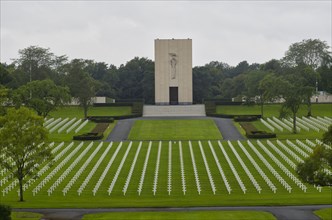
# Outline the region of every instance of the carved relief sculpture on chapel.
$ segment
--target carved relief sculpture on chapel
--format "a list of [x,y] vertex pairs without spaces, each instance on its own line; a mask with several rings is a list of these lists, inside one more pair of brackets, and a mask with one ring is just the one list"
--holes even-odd
[[176,58],[176,54],[174,53],[169,53],[170,57],[170,68],[171,66],[170,71],[171,79],[176,79],[176,73],[177,75],[176,70],[177,62],[178,62]]

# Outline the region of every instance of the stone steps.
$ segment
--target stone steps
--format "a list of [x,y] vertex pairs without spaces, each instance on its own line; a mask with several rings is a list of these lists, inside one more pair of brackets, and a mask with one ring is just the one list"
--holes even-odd
[[206,116],[205,111],[205,106],[203,105],[144,105],[143,110],[143,117],[164,117],[183,116]]

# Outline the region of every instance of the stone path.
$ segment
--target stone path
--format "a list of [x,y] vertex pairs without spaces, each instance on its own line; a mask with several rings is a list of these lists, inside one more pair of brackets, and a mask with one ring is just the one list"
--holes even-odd
[[176,120],[191,119],[213,119],[222,135],[224,140],[243,140],[245,139],[237,129],[234,125],[232,119],[220,118],[203,117],[199,116],[198,117],[192,116],[185,117],[181,116],[179,117],[145,117],[130,119],[119,120],[106,140],[106,141],[110,142],[111,141],[123,141],[127,140],[128,136],[133,125],[136,120],[171,120],[178,119]]
[[90,209],[13,209],[13,211],[18,212],[34,212],[38,213],[43,214],[43,220],[80,220],[84,215],[89,214],[111,212],[177,212],[200,211],[263,211],[272,213],[278,220],[319,220],[319,218],[312,212],[319,209],[328,208],[332,208],[332,205],[306,205],[304,206],[258,206],[230,207],[182,207],[154,208],[112,208]]

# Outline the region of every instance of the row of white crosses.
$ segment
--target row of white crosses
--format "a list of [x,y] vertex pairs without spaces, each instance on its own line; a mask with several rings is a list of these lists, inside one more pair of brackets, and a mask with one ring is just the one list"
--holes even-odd
[[262,118],[260,118],[260,121],[269,129],[273,132],[275,131],[275,128],[272,126]]
[[288,145],[292,147],[292,149],[293,149],[298,152],[301,156],[305,158],[309,156],[308,154],[296,145],[287,139],[286,142]]
[[290,194],[292,189],[292,188],[280,175],[270,164],[264,157],[255,147],[249,140],[247,142],[249,146],[255,153],[264,164],[276,178],[284,187]]
[[146,171],[148,164],[149,157],[151,149],[152,143],[150,140],[149,144],[145,159],[141,175],[139,184],[138,189],[137,191],[139,195],[141,194],[144,182]]
[[328,126],[321,125],[320,123],[316,123],[318,122],[312,119],[314,118],[310,117],[311,118],[302,117],[303,120],[311,124],[320,129],[324,131],[327,131],[328,130]]
[[314,122],[323,126],[325,131],[327,131],[329,126],[332,124],[332,123],[330,123],[325,120],[321,118],[319,118],[309,117],[310,120],[314,121]]
[[292,160],[290,160],[288,156],[287,156],[280,150],[269,140],[267,140],[267,144],[278,154],[281,158],[295,170],[297,166]]
[[245,194],[247,190],[239,175],[238,174],[238,173],[233,164],[229,158],[227,153],[222,145],[220,141],[218,141],[218,144],[223,154],[226,159],[226,160],[230,167],[240,187],[244,194]]
[[123,142],[120,142],[116,150],[112,156],[106,167],[101,175],[98,180],[92,191],[94,196],[95,196],[106,175],[114,161],[116,157],[122,146]]
[[262,190],[260,186],[248,168],[245,164],[240,156],[230,141],[228,141],[228,144],[236,157],[239,162],[249,178],[253,184],[255,188],[259,193],[260,194]]
[[169,141],[168,156],[168,176],[167,187],[168,195],[172,194],[171,193],[172,187],[172,141]]
[[162,146],[162,142],[160,140],[158,148],[158,152],[156,162],[156,164],[154,178],[153,186],[153,190],[152,190],[154,195],[156,194],[157,190],[158,178],[160,163],[160,159]]
[[52,133],[56,130],[58,129],[66,123],[69,119],[70,118],[66,118],[64,119],[58,123],[49,130],[50,133]]
[[331,146],[328,145],[317,139],[315,140],[317,144],[325,146],[327,149],[332,149]]
[[[93,146],[93,142],[91,142],[84,150],[74,161],[61,175],[53,184],[47,191],[49,196],[53,193],[53,192],[63,181],[71,172],[77,165],[87,153],[91,148]],[[78,147],[80,148],[83,146],[84,142],[81,142]]]
[[192,161],[193,168],[194,172],[195,180],[198,194],[200,195],[201,191],[200,181],[199,178],[197,169],[194,155],[192,147],[191,141],[189,141],[189,148]]
[[81,123],[82,119],[80,119],[78,120],[67,129],[66,132],[68,134],[70,132]]
[[[309,127],[308,127],[300,122],[298,119],[296,122],[296,127],[299,128],[303,129],[304,130],[309,131],[310,130]],[[293,123],[293,118],[289,118],[288,120],[292,123]]]
[[310,128],[311,129],[317,131],[315,132],[319,132],[320,130],[320,129],[311,123],[305,120],[300,119],[302,118],[296,117],[297,123],[302,124]]
[[273,116],[272,119],[281,126],[287,130],[291,132],[292,131],[292,127],[288,125],[282,121],[277,118]]
[[63,119],[61,118],[57,118],[57,119],[52,121],[52,122],[48,124],[44,124],[44,125],[46,129],[49,129],[58,123]]
[[219,160],[216,154],[212,144],[209,140],[208,142],[209,146],[214,158],[218,168],[220,174],[222,178],[225,185],[226,189],[228,192],[230,194],[232,190],[230,185],[224,172],[221,165]]
[[[64,159],[58,164],[56,168],[51,171],[32,191],[34,196],[52,179],[54,175],[55,175],[60,171],[62,167],[66,165],[71,159],[80,149],[83,145],[83,143],[81,143]],[[69,144],[72,146],[73,144],[74,143]]]
[[[52,162],[48,162],[44,167],[37,172],[37,176],[39,177],[43,175],[50,167]],[[24,191],[28,189],[30,185],[36,181],[36,179],[35,178],[31,178],[23,185],[23,189]],[[56,147],[51,150],[51,153],[54,154],[60,150],[64,145],[64,142],[59,143]],[[54,145],[54,142],[53,142],[49,145]],[[54,159],[52,160],[56,162],[56,159]],[[59,158],[58,156],[57,159]]]
[[299,146],[306,150],[308,153],[313,153],[313,149],[301,141],[297,139],[296,138],[296,142],[298,145]]
[[208,164],[204,151],[200,140],[199,142],[198,141],[199,145],[199,146],[202,156],[208,176],[211,187],[212,190],[214,195],[215,195],[216,191],[217,191],[215,186],[213,178]]
[[[292,121],[288,120],[284,118],[281,120],[292,129],[289,130],[288,128],[289,131],[292,131],[293,125]],[[301,127],[297,124],[296,123],[296,128],[297,132],[301,132]],[[309,131],[309,128],[305,127],[302,126],[303,129],[307,131]]]
[[305,192],[307,191],[307,187],[295,176],[294,176],[292,172],[291,172],[285,167],[281,161],[276,158],[271,152],[271,151],[268,150],[263,143],[258,140],[257,141],[258,145],[262,148],[265,153],[274,161],[277,165],[292,181],[301,189]]
[[58,133],[60,133],[73,123],[75,120],[76,122],[76,117],[72,119],[65,124],[59,129],[58,128]]
[[277,144],[283,149],[297,161],[297,162],[302,163],[303,161],[303,159],[301,158],[286,146],[281,142],[282,141],[277,140]]
[[[89,157],[80,168],[75,174],[62,191],[65,196],[67,193],[73,185],[85,170],[86,168],[90,163],[95,156],[99,151],[101,148],[103,144],[103,142],[101,142]],[[93,145],[93,141],[92,143],[88,146]]]
[[275,194],[277,189],[276,187],[268,177],[257,163],[252,157],[246,149],[239,140],[238,143],[238,144],[247,157],[250,161],[251,163],[267,184],[271,190],[272,190]]
[[[46,165],[37,172],[37,176],[41,176],[50,168],[51,164],[51,162],[48,162]],[[34,178],[30,178],[27,182],[23,184],[23,191],[27,190],[31,184],[35,182],[37,180]],[[51,150],[51,153],[54,154],[62,148],[64,144],[64,142],[61,142],[60,144]],[[51,142],[49,146],[51,149],[54,145],[54,142]],[[18,196],[19,194],[19,190],[17,190]]]
[[330,118],[326,116],[325,115],[323,119],[327,121],[332,124],[332,118]]
[[142,140],[139,144],[138,148],[137,148],[135,156],[133,161],[132,162],[127,178],[124,186],[122,192],[123,190],[123,194],[125,195],[127,191],[129,184],[131,180],[132,175],[136,164],[137,159],[141,149],[142,144]]
[[89,183],[92,177],[95,173],[98,168],[104,159],[111,148],[113,144],[113,142],[111,142],[101,156],[98,160],[97,162],[87,176],[77,191],[78,195],[80,196],[82,193],[87,184]]
[[45,117],[44,121],[45,121],[43,125],[44,127],[47,126],[47,125],[55,120],[54,118],[46,119]]
[[117,170],[109,187],[108,192],[109,196],[112,192],[114,187],[120,173],[124,164],[124,162],[125,162],[130,150],[131,150],[132,144],[132,142],[130,142],[124,155]]
[[[45,128],[50,130],[48,131],[51,133],[57,130],[58,134],[59,133],[63,132],[66,128],[68,128],[66,131],[67,134],[73,130],[75,128],[76,128],[75,133],[78,133],[88,122],[88,120],[85,120],[82,124],[82,119],[78,119],[74,118],[69,121],[69,118],[66,118],[62,120],[62,118],[57,118],[56,120],[54,118],[48,119],[44,124]],[[77,127],[78,126],[80,127]]]
[[269,118],[267,118],[267,121],[271,124],[273,124],[271,125],[277,129],[282,132],[283,130],[283,128],[271,119]]
[[183,157],[182,144],[180,140],[179,145],[179,151],[180,163],[181,175],[182,189],[184,196],[186,193],[186,184],[185,173],[184,166]]

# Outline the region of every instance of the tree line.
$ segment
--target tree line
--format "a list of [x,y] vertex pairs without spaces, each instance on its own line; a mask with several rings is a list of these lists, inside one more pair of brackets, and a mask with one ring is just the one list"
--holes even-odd
[[[104,96],[116,99],[142,99],[148,104],[154,104],[154,63],[151,59],[136,57],[118,67],[114,65],[85,59],[75,59],[69,60],[66,55],[57,56],[51,52],[49,48],[42,48],[35,45],[18,51],[18,58],[9,64],[1,63],[0,70],[0,87],[8,89],[12,99],[17,105],[24,104],[30,106],[43,106],[42,113],[37,110],[40,115],[46,116],[52,109],[51,103],[61,103],[67,101],[74,96],[86,111],[90,101],[90,97],[97,96]],[[213,61],[203,66],[193,67],[193,103],[201,103],[206,99],[214,98],[221,99],[228,99],[233,98],[250,102],[254,101],[262,104],[280,98],[286,99],[291,103],[295,102],[293,96],[301,95],[300,102],[308,104],[308,115],[310,115],[310,98],[315,92],[316,85],[318,90],[332,93],[332,59],[329,45],[325,42],[318,39],[309,39],[292,44],[286,52],[284,57],[280,60],[274,59],[262,64],[255,63],[251,64],[244,60],[234,67],[222,62]],[[38,96],[47,93],[53,93],[46,95],[53,100],[45,104],[41,103]],[[40,87],[53,88],[51,91]]]

